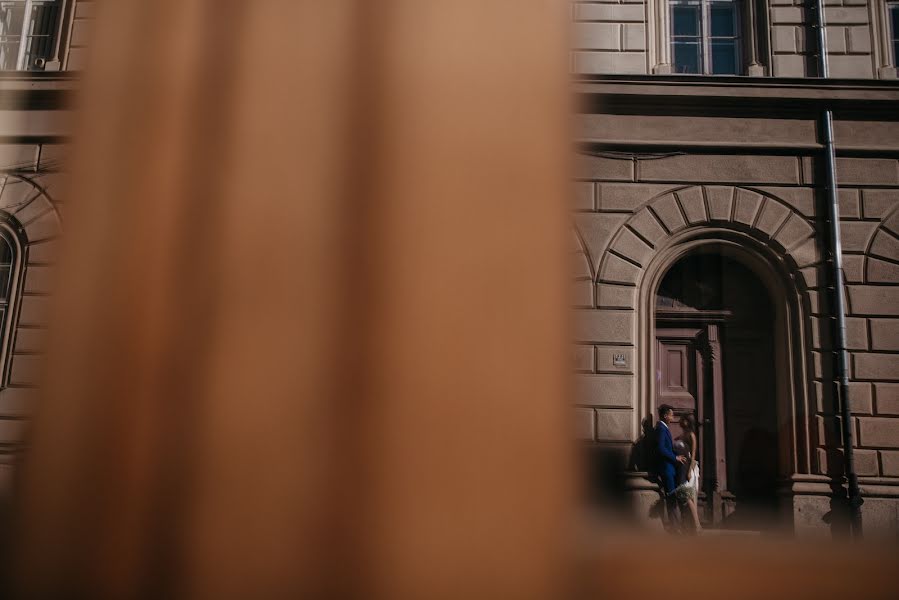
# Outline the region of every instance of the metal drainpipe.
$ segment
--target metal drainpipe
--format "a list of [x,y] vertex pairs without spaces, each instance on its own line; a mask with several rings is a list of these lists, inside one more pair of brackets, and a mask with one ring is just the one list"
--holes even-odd
[[[845,474],[847,481],[852,532],[857,538],[862,536],[861,510],[862,501],[855,466],[853,436],[851,424],[851,409],[849,397],[848,354],[846,347],[845,293],[842,263],[842,255],[833,129],[833,115],[829,108],[822,113],[822,127],[825,149],[826,186],[829,228],[829,240],[832,253],[831,259],[833,289],[832,302],[835,319],[835,329],[834,350],[841,409],[841,420],[844,455]],[[815,7],[818,48],[818,61],[819,77],[826,78],[830,76],[826,47],[824,0],[816,0]]]

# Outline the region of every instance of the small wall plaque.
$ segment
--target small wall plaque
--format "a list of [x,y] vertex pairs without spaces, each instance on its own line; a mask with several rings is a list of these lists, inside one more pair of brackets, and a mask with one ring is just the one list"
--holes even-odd
[[626,354],[621,353],[613,354],[613,366],[618,367],[627,367],[627,361]]

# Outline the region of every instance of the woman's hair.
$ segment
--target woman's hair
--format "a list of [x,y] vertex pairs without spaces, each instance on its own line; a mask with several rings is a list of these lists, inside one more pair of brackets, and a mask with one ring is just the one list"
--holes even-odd
[[681,422],[681,426],[684,430],[696,433],[696,424],[694,416],[691,414],[687,414],[682,417]]

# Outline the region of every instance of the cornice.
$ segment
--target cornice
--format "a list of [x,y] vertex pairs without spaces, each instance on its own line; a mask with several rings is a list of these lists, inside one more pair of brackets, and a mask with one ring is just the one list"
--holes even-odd
[[899,80],[883,80],[709,76],[663,75],[591,75],[575,77],[572,84],[574,92],[584,100],[586,109],[591,111],[602,106],[613,108],[617,105],[644,106],[662,105],[675,106],[702,104],[721,107],[756,106],[804,107],[825,106],[835,109],[889,108],[895,110],[899,104]]

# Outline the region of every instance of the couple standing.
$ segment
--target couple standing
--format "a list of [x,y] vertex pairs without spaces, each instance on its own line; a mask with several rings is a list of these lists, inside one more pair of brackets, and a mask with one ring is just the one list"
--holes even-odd
[[[678,420],[684,433],[675,440],[672,435],[669,426],[677,421],[672,406],[664,404],[658,407],[659,422],[656,427],[656,444],[659,476],[664,490],[669,516],[672,522],[676,524],[676,514],[680,513],[680,523],[682,528],[688,531],[699,532],[700,528],[697,506],[697,499],[699,487],[699,466],[696,460],[697,448],[696,423],[692,415],[686,414]],[[690,519],[686,518],[684,508],[689,511]]]

